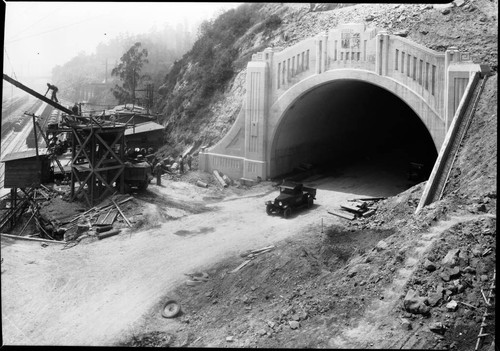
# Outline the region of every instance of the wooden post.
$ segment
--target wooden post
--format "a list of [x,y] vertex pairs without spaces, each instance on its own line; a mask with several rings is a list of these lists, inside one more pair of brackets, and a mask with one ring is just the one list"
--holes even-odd
[[[71,162],[75,162],[76,150],[76,138],[74,134],[75,133],[76,133],[75,129],[72,129],[72,158],[70,159],[74,160]],[[74,197],[74,191],[75,193],[74,185],[74,180],[75,182],[74,174],[75,170],[72,166],[71,173],[71,201],[73,201]]]
[[95,174],[94,168],[95,162],[95,152],[96,146],[95,139],[93,135],[94,134],[94,130],[92,126],[91,126],[90,130],[91,136],[92,134],[90,143],[91,147],[91,151],[89,163],[91,170],[90,170],[92,174],[90,178],[91,186],[89,187],[91,192],[90,197],[91,206],[95,205],[94,204],[94,196],[96,179]]
[[32,114],[33,126],[33,130],[35,142],[35,146],[37,162],[39,160],[38,145],[37,133],[36,122],[35,114]]

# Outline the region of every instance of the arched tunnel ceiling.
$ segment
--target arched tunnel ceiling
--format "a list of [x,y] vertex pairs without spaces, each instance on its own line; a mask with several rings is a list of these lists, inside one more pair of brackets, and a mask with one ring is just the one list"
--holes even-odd
[[424,163],[431,168],[437,156],[433,141],[423,122],[402,100],[387,90],[366,82],[354,80],[336,80],[312,89],[297,99],[287,110],[278,129],[271,152],[272,174],[277,175],[287,173],[303,162],[315,164],[327,168],[333,164],[352,162],[364,158],[398,151],[404,160],[398,159],[399,163],[417,162]]

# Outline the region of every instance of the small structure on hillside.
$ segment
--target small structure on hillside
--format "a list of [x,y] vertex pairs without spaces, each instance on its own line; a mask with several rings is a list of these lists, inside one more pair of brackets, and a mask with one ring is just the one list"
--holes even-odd
[[46,149],[38,149],[38,153],[34,148],[26,151],[12,153],[4,157],[1,161],[5,163],[4,187],[7,188],[23,188],[37,186],[50,180],[51,163]]

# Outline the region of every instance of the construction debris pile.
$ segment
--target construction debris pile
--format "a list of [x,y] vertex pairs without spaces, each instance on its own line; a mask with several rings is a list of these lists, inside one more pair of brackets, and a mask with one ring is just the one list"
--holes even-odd
[[84,238],[89,237],[95,237],[98,239],[103,239],[120,233],[121,229],[114,229],[113,225],[119,216],[123,219],[128,227],[132,227],[131,223],[120,207],[119,206],[134,198],[132,196],[124,195],[115,195],[104,201],[104,204],[100,206],[95,206],[88,210],[74,217],[65,224],[69,226],[65,236],[65,241],[72,241],[76,240],[78,242]]
[[[43,239],[56,240],[63,240],[64,235],[68,228],[64,226],[65,224],[61,219],[50,215],[46,210],[47,203],[57,198],[61,199],[66,193],[56,188],[45,187],[42,183],[39,187],[25,188],[10,192],[12,193],[2,201],[5,205],[2,209],[2,228],[6,228],[10,224],[11,229],[24,214],[29,215],[29,219],[23,223],[17,235],[21,236],[29,226],[34,224],[34,233],[29,237],[38,237]],[[65,207],[70,211],[74,211],[80,205],[72,204]]]
[[341,210],[331,209],[327,211],[330,214],[346,219],[351,220],[362,217],[363,218],[367,218],[376,213],[377,207],[376,203],[381,200],[387,199],[384,197],[380,197],[376,198],[366,198],[347,200],[350,202],[339,206]]

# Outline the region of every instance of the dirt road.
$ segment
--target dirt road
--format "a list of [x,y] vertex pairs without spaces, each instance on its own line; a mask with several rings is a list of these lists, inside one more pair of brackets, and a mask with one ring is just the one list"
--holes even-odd
[[[213,263],[248,249],[260,248],[307,230],[320,230],[321,218],[328,225],[342,220],[327,214],[326,209],[335,207],[349,199],[360,196],[386,196],[401,191],[402,186],[387,174],[379,174],[386,182],[381,184],[373,172],[357,178],[354,168],[339,176],[323,178],[307,184],[318,187],[317,200],[313,209],[297,212],[289,220],[265,215],[264,201],[275,197],[276,191],[269,182],[260,184],[241,197],[227,197],[221,201],[206,205],[207,211],[196,214],[180,214],[180,218],[162,223],[146,231],[133,232],[124,231],[120,235],[61,251],[63,245],[53,244],[43,248],[39,243],[2,240],[2,321],[3,343],[9,345],[110,345],[129,329],[136,320],[170,290],[185,279],[184,273],[205,269]],[[185,203],[201,203],[209,191],[184,182],[167,182],[162,188],[152,184],[149,190],[172,200]],[[153,204],[144,209],[147,219],[148,211],[157,211]],[[154,217],[155,213],[149,213],[149,218]]]

